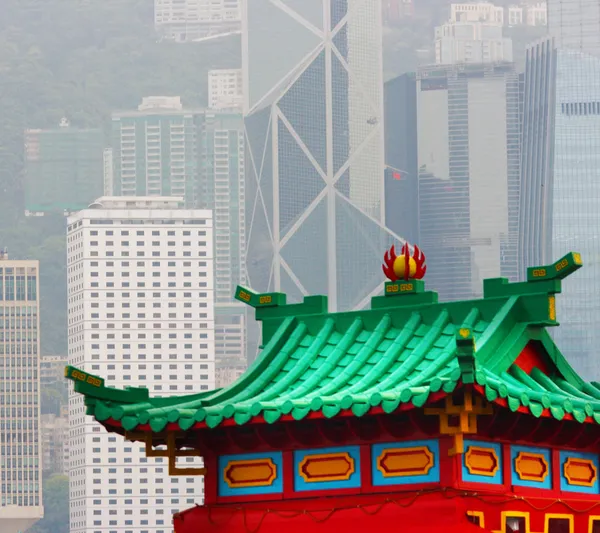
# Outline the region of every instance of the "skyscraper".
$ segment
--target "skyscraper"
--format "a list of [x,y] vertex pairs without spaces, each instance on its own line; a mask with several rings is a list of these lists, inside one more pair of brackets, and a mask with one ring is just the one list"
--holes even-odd
[[112,192],[113,196],[180,196],[184,198],[186,207],[194,207],[194,191],[197,169],[197,160],[195,152],[195,113],[184,109],[179,97],[146,97],[136,111],[114,113],[112,119],[112,159],[113,163]]
[[246,213],[248,241],[247,268],[250,286],[260,291],[281,290],[294,302],[309,294],[328,294],[331,311],[363,307],[381,287],[381,251],[399,240],[385,228],[381,1],[376,0],[292,0],[284,2],[272,0],[250,0],[243,3],[243,55],[247,144]]
[[186,207],[211,210],[214,214],[215,300],[216,304],[215,317],[217,359],[221,365],[227,361],[237,368],[245,361],[245,340],[246,308],[233,299],[236,286],[246,281],[244,262],[246,252],[245,217],[245,173],[244,128],[241,109],[185,109],[179,98],[146,97],[137,112],[113,114],[113,149],[108,161],[113,163],[114,173],[106,172],[115,196],[145,195],[149,196],[180,195],[184,197]]
[[416,79],[415,73],[407,73],[386,82],[384,87],[385,129],[385,153],[386,173],[385,178],[386,224],[389,229],[411,242],[419,243],[418,222],[418,157]]
[[[587,31],[590,6],[585,3],[572,5],[569,17],[559,24],[555,17],[566,17],[565,6],[549,5],[549,21],[554,19],[552,30],[556,36],[533,46],[527,55],[523,147],[523,205],[521,222],[522,244],[525,266],[531,266],[537,258],[547,260],[572,250],[580,252],[589,265],[584,275],[564,282],[560,313],[562,317],[560,331],[553,332],[553,337],[561,344],[563,352],[578,371],[589,379],[600,379],[600,367],[596,355],[600,347],[599,304],[594,296],[600,289],[600,268],[597,263],[600,252],[600,100],[600,51]],[[579,27],[573,22],[576,15],[582,21]]]
[[245,218],[245,182],[244,178],[245,164],[243,121],[241,112],[208,110],[198,117],[199,165],[197,208],[213,210],[214,242],[215,308],[215,357],[220,375],[231,375],[230,369],[244,368],[246,363],[246,307],[233,299],[237,284],[246,284],[246,274],[244,266],[246,251]]
[[0,253],[0,440],[1,447],[0,466],[2,481],[0,489],[0,532],[5,533],[18,533],[26,530],[43,516],[41,467],[40,398],[39,382],[40,374],[39,262],[34,260],[10,260],[5,253]]
[[81,129],[72,127],[64,118],[59,127],[52,129],[30,129],[25,131],[25,214],[38,216],[50,213],[69,213],[86,207],[89,203],[102,194],[103,188],[103,157],[104,141],[102,129]]
[[549,264],[553,261],[552,248],[552,217],[554,145],[555,85],[557,52],[552,39],[546,39],[527,49],[524,85],[522,132],[521,189],[521,202],[519,236],[520,278],[523,279],[529,266]]
[[418,74],[417,96],[418,104],[419,204],[420,246],[426,251],[428,260],[428,284],[446,300],[473,298],[481,295],[483,279],[503,276],[516,281],[518,270],[517,251],[518,247],[520,158],[519,78],[512,63],[436,66],[422,68]]
[[559,48],[575,50],[596,56],[600,56],[600,5],[592,0],[569,1],[563,0],[547,0],[547,18],[549,35],[555,39],[555,45]]
[[[67,248],[69,330],[69,363],[89,372],[103,375],[110,386],[122,388],[150,384],[154,394],[168,396],[214,389],[214,299],[212,215],[210,211],[183,209],[182,198],[131,198],[101,197],[89,208],[68,219]],[[159,458],[149,463],[140,445],[117,440],[86,418],[83,402],[72,390],[69,399],[70,437],[70,476],[71,533],[108,532],[114,530],[155,533],[169,533],[172,529],[170,512],[201,502],[203,491],[200,478],[169,478],[166,461]]]

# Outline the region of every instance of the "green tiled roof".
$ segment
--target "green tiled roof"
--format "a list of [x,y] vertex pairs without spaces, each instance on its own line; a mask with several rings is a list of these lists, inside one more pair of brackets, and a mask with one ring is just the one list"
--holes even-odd
[[[600,420],[600,385],[586,383],[572,370],[551,340],[545,328],[556,325],[554,294],[560,292],[561,278],[581,266],[578,254],[570,254],[554,265],[530,270],[528,282],[510,284],[504,279],[485,280],[483,299],[463,302],[437,303],[437,294],[425,292],[421,281],[387,283],[385,293],[394,295],[373,298],[371,311],[327,314],[325,297],[308,297],[302,304],[286,305],[282,294],[259,295],[238,287],[238,297],[257,308],[257,319],[262,320],[265,345],[260,356],[237,382],[226,388],[195,395],[151,399],[146,388],[119,390],[104,386],[103,380],[68,367],[67,376],[74,381],[76,390],[85,395],[89,413],[102,423],[111,419],[128,431],[150,428],[155,433],[167,428],[187,430],[197,425],[213,428],[228,420],[240,426],[261,415],[270,424],[287,415],[299,421],[314,411],[331,418],[348,409],[357,417],[376,412],[391,413],[404,403],[420,408],[429,400],[451,392],[461,384],[473,384],[490,401],[505,400],[507,407],[515,411],[525,407],[536,418],[545,413],[559,420],[569,415],[579,422]],[[520,353],[532,340],[546,351],[552,371],[548,376],[536,367],[528,374],[514,363]]]

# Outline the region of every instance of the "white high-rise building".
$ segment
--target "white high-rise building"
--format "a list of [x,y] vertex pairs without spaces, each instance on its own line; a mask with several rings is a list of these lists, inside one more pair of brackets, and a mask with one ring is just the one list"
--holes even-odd
[[477,64],[501,62],[511,62],[513,57],[512,46],[512,40],[503,36],[503,29],[501,25],[495,23],[479,22],[449,22],[435,28],[435,42],[436,64],[450,65],[460,63],[473,63]]
[[219,69],[217,70],[212,70],[208,72],[208,104],[210,109],[233,109],[237,108],[241,109],[243,105],[243,86],[242,69]]
[[241,26],[241,0],[155,0],[155,29],[164,38],[182,42],[200,40],[226,34],[240,32]]
[[[87,372],[102,376],[110,387],[147,387],[153,395],[182,395],[214,388],[213,232],[211,211],[182,209],[184,199],[175,197],[102,197],[86,209],[69,218],[67,232],[69,363]],[[170,533],[172,529],[171,514],[203,500],[202,478],[169,477],[166,459],[146,459],[142,446],[110,435],[85,415],[85,407],[80,397],[70,393],[69,404],[71,461],[69,470],[70,484],[70,533],[109,533],[113,531],[139,533]]]
[[0,389],[0,441],[1,445],[0,466],[2,481],[0,488],[0,533],[17,533],[25,531],[43,516],[41,462],[39,383],[40,333],[39,300],[39,262],[35,260],[9,260],[7,254],[0,250]]
[[497,6],[489,2],[479,2],[475,3],[463,3],[451,4],[451,11],[450,22],[482,22],[493,23],[503,25],[504,21],[504,8],[501,6]]

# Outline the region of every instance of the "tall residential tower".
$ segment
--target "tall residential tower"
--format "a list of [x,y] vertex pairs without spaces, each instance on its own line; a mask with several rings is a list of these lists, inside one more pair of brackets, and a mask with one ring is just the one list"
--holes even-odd
[[[241,359],[245,360],[245,319],[246,309],[233,300],[236,284],[245,283],[245,176],[244,127],[241,109],[231,105],[228,109],[184,109],[179,97],[146,97],[137,111],[113,114],[113,148],[107,160],[112,163],[113,173],[107,173],[114,196],[162,196],[182,195],[187,208],[212,210],[214,214],[215,282],[217,357],[220,363],[233,358],[237,367]],[[228,107],[229,97],[223,94],[216,106]]]
[[112,183],[112,196],[180,196],[184,198],[186,207],[192,207],[194,203],[194,191],[197,169],[197,160],[195,152],[195,113],[184,109],[179,97],[146,97],[136,111],[114,113],[112,119],[112,162],[113,166]]
[[0,456],[0,472],[3,480],[0,489],[0,532],[5,533],[17,533],[25,531],[43,516],[41,465],[40,400],[40,332],[39,301],[39,262],[34,260],[10,260],[3,251],[0,255],[0,443],[2,452]]
[[246,285],[246,275],[244,264],[246,253],[245,214],[245,182],[244,178],[245,164],[243,119],[240,111],[217,111],[207,110],[198,118],[199,160],[200,160],[197,193],[197,207],[213,211],[214,243],[215,308],[215,356],[218,380],[217,387],[225,384],[221,377],[235,375],[238,370],[246,368],[246,308],[234,299],[236,285]]
[[[214,299],[212,215],[210,211],[183,209],[182,198],[101,197],[87,209],[68,219],[67,239],[69,362],[88,372],[103,375],[109,385],[121,388],[149,384],[154,394],[165,396],[205,391],[214,388]],[[107,533],[113,530],[154,533],[168,533],[172,530],[171,513],[202,501],[203,485],[199,478],[169,477],[166,461],[160,458],[148,462],[139,444],[126,443],[111,436],[85,416],[85,408],[79,396],[69,394],[70,438],[70,533]]]

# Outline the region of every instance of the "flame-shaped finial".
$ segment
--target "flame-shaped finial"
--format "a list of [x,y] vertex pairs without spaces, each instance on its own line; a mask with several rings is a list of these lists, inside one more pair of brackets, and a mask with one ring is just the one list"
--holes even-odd
[[403,279],[407,281],[411,279],[422,279],[426,273],[425,256],[416,244],[411,257],[408,243],[405,243],[402,248],[400,256],[396,256],[394,244],[384,255],[384,261],[382,268],[385,275],[390,281],[394,282]]

